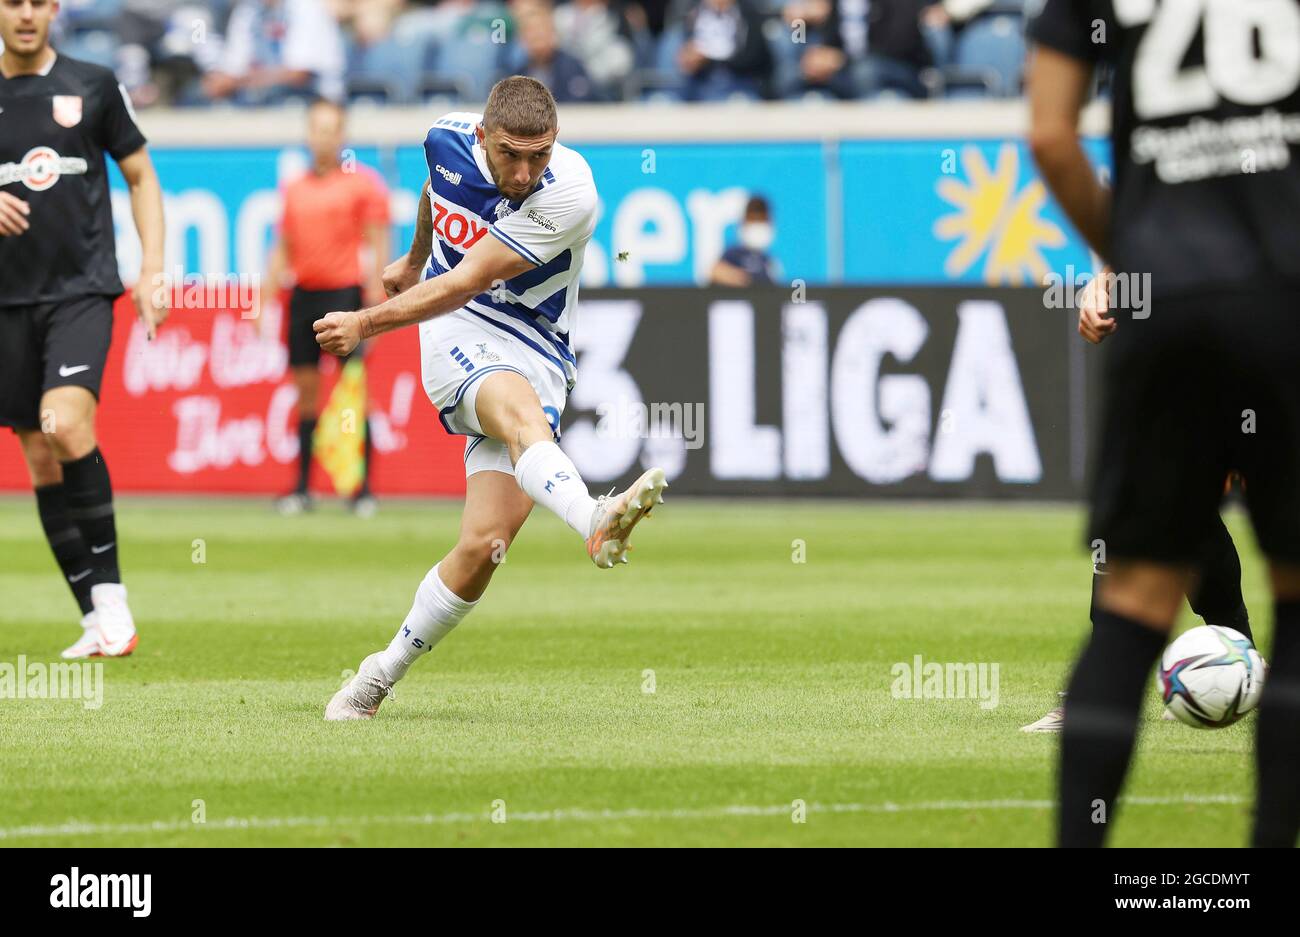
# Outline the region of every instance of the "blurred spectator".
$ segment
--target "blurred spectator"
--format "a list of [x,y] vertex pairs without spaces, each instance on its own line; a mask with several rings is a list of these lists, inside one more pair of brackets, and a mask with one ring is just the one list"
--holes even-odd
[[933,28],[959,28],[993,5],[993,0],[942,0],[924,8],[922,12],[922,22],[925,26]]
[[581,63],[576,57],[557,47],[557,34],[551,9],[543,4],[538,4],[520,12],[518,20],[518,37],[526,58],[519,72],[539,80],[550,89],[557,102],[562,103],[590,102],[597,99],[596,90],[591,79]]
[[[857,96],[849,61],[863,61],[866,57],[865,17],[849,19],[849,36],[841,35],[837,6],[832,0],[797,0],[784,5],[781,12],[789,32],[782,40],[792,43],[796,61],[796,71],[790,86],[782,86],[781,93],[788,96],[815,91],[825,91],[837,97],[848,98]],[[865,13],[868,0],[850,0],[847,4],[853,13]]]
[[126,0],[116,26],[122,42],[117,58],[117,73],[136,105],[144,107],[159,103],[171,103],[201,74],[219,64],[223,44],[220,30],[229,11],[224,2],[191,3],[178,5],[170,0]]
[[764,95],[772,64],[770,52],[762,30],[762,16],[749,0],[698,0],[691,4],[684,21],[684,42],[678,56],[678,64],[685,76],[684,97],[692,101],[718,101],[736,97],[758,98]]
[[739,245],[729,246],[711,270],[710,279],[711,285],[738,287],[757,285],[772,285],[779,273],[778,262],[768,253],[776,235],[768,202],[761,195],[753,195],[747,202],[738,231]]
[[339,101],[343,93],[344,51],[339,27],[320,0],[241,0],[230,15],[224,52],[218,65],[203,78],[203,91],[213,100],[233,99],[240,103],[275,103],[290,97],[323,97]]
[[362,45],[371,45],[389,36],[392,32],[395,21],[405,6],[404,0],[328,0],[328,7],[337,22]]
[[921,79],[922,72],[934,64],[921,28],[921,13],[930,0],[837,0],[831,29],[842,38],[841,47],[848,49],[853,58],[854,37],[860,29],[865,35],[867,54],[864,62],[854,62],[855,82],[860,92],[868,97],[886,94],[917,98],[927,96],[928,90]]
[[620,20],[605,0],[573,0],[554,9],[554,26],[562,49],[579,60],[592,80],[608,97],[618,93],[622,82],[630,72],[634,63],[632,46],[620,33]]

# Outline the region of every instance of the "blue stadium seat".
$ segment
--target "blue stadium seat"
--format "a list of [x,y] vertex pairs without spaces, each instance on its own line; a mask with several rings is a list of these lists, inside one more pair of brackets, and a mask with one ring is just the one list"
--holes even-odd
[[417,100],[417,88],[424,71],[430,43],[421,35],[412,35],[396,32],[369,47],[351,45],[348,50],[347,82],[349,99],[385,100],[389,103],[405,103]]
[[61,41],[56,45],[57,50],[70,57],[108,68],[115,68],[119,41],[115,34],[106,30],[86,30]]
[[958,97],[981,88],[991,96],[1012,97],[1020,95],[1025,49],[1022,18],[1012,14],[983,15],[963,28],[957,35],[953,47],[952,64],[943,70],[949,97]]
[[485,33],[481,36],[462,36],[443,42],[438,48],[434,58],[432,71],[440,79],[448,81],[461,90],[463,103],[481,103],[485,101],[491,86],[498,76],[503,61],[504,45],[493,43]]
[[684,34],[681,25],[665,27],[650,55],[651,67],[638,69],[628,78],[626,96],[630,100],[669,102],[681,100],[682,76],[677,63],[677,56],[684,42]]

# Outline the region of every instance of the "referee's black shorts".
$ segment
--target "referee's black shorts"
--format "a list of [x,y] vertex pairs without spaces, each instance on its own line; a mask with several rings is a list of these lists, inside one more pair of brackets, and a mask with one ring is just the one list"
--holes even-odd
[[1145,320],[1120,312],[1118,329],[1104,344],[1102,428],[1093,475],[1088,541],[1103,540],[1108,557],[1196,565],[1207,542],[1212,538],[1226,473],[1234,468],[1243,475],[1246,501],[1260,546],[1271,559],[1300,563],[1300,289],[1206,293],[1179,299],[1155,299]]
[[313,323],[331,311],[350,311],[362,308],[362,294],[359,285],[335,290],[312,290],[296,287],[292,292],[289,305],[288,326],[288,349],[290,366],[317,365],[322,351],[316,340]]
[[83,386],[98,398],[112,334],[114,296],[88,295],[46,304],[0,307],[0,425],[25,430],[41,428],[40,401],[46,391],[59,386]]

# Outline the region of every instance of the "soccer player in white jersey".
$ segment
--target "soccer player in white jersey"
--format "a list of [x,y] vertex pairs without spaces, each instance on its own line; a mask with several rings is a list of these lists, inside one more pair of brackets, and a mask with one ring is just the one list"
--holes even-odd
[[596,222],[597,193],[589,166],[578,153],[558,143],[555,102],[544,84],[516,75],[494,85],[483,114],[451,113],[435,122],[424,143],[429,172],[411,251],[384,271],[388,301],[370,309],[330,313],[313,324],[320,346],[337,355],[348,355],[362,339],[419,322],[423,385],[448,432],[465,435],[466,499],[458,543],[421,581],[411,609],[388,648],[364,658],[355,677],[330,700],[324,717],[329,720],[369,718],[418,657],[430,650],[473,609],[535,502],[549,508],[585,540],[588,554],[599,569],[625,562],[631,529],[663,499],[664,471],[653,467],[618,497],[593,499],[572,462],[556,443],[561,413],[577,373],[571,342],[581,264]]

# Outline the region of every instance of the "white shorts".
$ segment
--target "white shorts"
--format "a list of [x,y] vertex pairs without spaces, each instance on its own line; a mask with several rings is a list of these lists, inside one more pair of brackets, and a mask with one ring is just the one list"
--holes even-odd
[[560,422],[567,396],[566,379],[541,356],[508,334],[479,319],[470,312],[462,310],[425,321],[419,325],[422,379],[427,396],[438,410],[440,420],[448,433],[467,436],[465,455],[466,477],[481,471],[492,470],[514,475],[506,443],[485,437],[476,413],[476,397],[484,377],[496,372],[513,371],[522,375],[536,392],[557,440]]

